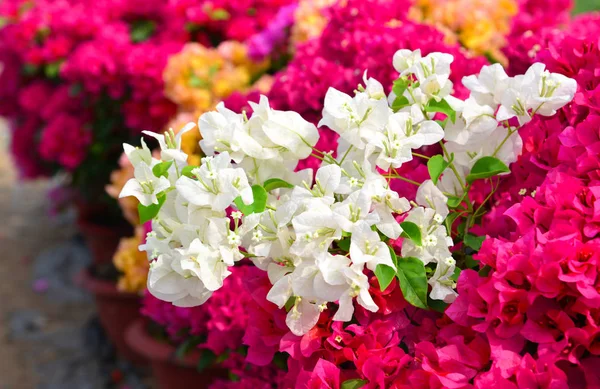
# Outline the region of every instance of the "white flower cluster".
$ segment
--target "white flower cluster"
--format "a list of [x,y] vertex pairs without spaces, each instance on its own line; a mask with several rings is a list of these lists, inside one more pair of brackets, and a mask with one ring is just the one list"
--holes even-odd
[[[135,177],[128,182],[120,196],[136,196],[141,202],[140,210],[151,215],[153,230],[142,247],[152,261],[147,285],[152,295],[181,307],[203,304],[230,273],[228,268],[243,258],[247,258],[267,273],[273,286],[266,298],[281,308],[288,309],[287,323],[293,334],[302,335],[315,325],[321,312],[337,304],[334,320],[351,321],[355,301],[370,312],[379,310],[369,292],[368,270],[377,273],[378,267],[399,271],[405,257],[417,258],[425,276],[424,265],[433,270],[426,281],[433,287],[428,297],[449,302],[455,298],[455,262],[450,251],[453,242],[444,223],[449,213],[448,196],[462,196],[465,179],[476,160],[484,156],[494,156],[510,164],[522,148],[515,128],[501,124],[515,116],[523,123],[533,113],[550,114],[572,98],[571,81],[543,71],[537,64],[524,76],[509,79],[497,65],[484,68],[478,77],[468,77],[463,81],[473,94],[465,102],[452,97],[450,76],[451,55],[435,53],[422,57],[419,51],[400,50],[393,59],[400,76],[393,94],[387,97],[381,84],[365,75],[365,84],[351,96],[331,88],[326,95],[321,126],[326,126],[341,135],[337,151],[324,153],[313,149],[319,138],[318,129],[295,112],[273,110],[264,95],[258,104],[252,104],[254,115],[236,114],[220,104],[215,112],[205,113],[198,122],[202,135],[201,147],[206,156],[199,167],[186,166],[187,156],[180,150],[181,134],[194,128],[193,123],[177,134],[152,135],[159,140],[162,161],[154,160],[144,142],[141,150],[125,144],[125,150],[135,169]],[[420,184],[416,198],[410,201],[390,189],[390,181],[400,177],[395,169],[413,158],[413,150],[445,141],[445,160],[453,169]],[[298,162],[312,154],[324,161],[315,175],[311,169],[295,172]],[[389,240],[404,237],[399,260],[389,246]],[[443,124],[433,120],[438,111],[456,118]]]

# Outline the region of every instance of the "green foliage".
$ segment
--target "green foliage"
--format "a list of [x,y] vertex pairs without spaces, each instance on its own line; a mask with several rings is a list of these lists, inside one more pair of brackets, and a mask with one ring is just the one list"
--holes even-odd
[[494,157],[489,156],[485,156],[477,160],[474,165],[466,179],[469,184],[478,179],[483,179],[495,176],[502,173],[506,173],[510,172],[509,168],[501,161]]
[[417,258],[411,257],[406,258],[402,258],[397,261],[397,266],[398,270],[397,274],[404,299],[412,305],[423,309],[427,309],[427,294],[428,286],[425,268],[422,261]]
[[275,178],[264,181],[264,187],[265,191],[269,192],[276,189],[282,188],[286,188],[290,189],[294,187],[295,186],[281,179]]
[[437,184],[438,180],[440,176],[443,172],[449,165],[452,162],[454,154],[451,154],[450,161],[445,160],[442,155],[436,155],[432,157],[428,160],[427,165],[430,177],[434,184]]
[[268,196],[265,188],[259,185],[252,185],[253,203],[249,205],[244,204],[244,203],[239,195],[234,201],[234,202],[237,207],[244,215],[248,215],[254,213],[261,213],[266,209],[266,205]]
[[456,111],[450,107],[446,100],[436,101],[432,98],[424,108],[425,112],[431,112],[442,113],[446,115],[454,123],[456,120]]
[[144,206],[140,203],[138,206],[138,211],[140,219],[140,223],[142,224],[153,219],[159,212],[162,206],[166,200],[166,194],[158,194],[158,204],[152,204],[148,206]]
[[422,244],[422,240],[421,231],[419,227],[414,223],[407,221],[403,221],[400,225],[403,231],[402,236],[411,239],[416,245],[421,246]]

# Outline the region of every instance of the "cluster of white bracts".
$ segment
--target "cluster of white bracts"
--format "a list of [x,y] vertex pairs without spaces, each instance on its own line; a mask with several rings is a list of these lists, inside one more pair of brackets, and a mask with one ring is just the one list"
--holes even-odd
[[[428,281],[432,287],[430,298],[451,301],[456,295],[451,277],[456,266],[449,249],[453,244],[443,223],[449,213],[446,194],[461,195],[454,172],[447,171],[436,187],[430,179],[420,186],[416,198],[409,202],[390,189],[388,175],[413,157],[413,150],[445,140],[448,151],[454,153],[458,172],[467,174],[475,159],[492,154],[507,163],[514,162],[522,147],[517,132],[498,123],[516,116],[522,124],[530,118],[530,113],[551,114],[571,99],[575,88],[569,79],[542,71],[544,66],[534,65],[526,75],[509,79],[499,66],[484,67],[479,76],[468,77],[463,81],[473,94],[465,102],[450,96],[452,84],[449,78],[452,55],[434,53],[422,58],[419,51],[400,50],[394,57],[394,64],[400,75],[413,81],[404,93],[409,104],[395,113],[389,106],[398,96],[386,96],[381,83],[365,77],[365,85],[351,97],[334,89],[328,90],[321,123],[341,135],[335,159],[331,153],[319,154],[324,162],[315,175],[311,169],[294,173],[298,161],[311,155],[319,137],[317,128],[296,113],[273,110],[264,96],[254,107],[251,118],[230,111],[220,104],[215,112],[204,114],[198,122],[202,135],[201,147],[207,156],[200,167],[187,168],[187,156],[180,150],[181,134],[192,129],[193,124],[178,133],[150,134],[159,140],[162,161],[155,160],[144,143],[140,150],[125,144],[125,150],[135,169],[135,177],[127,183],[120,196],[136,196],[144,206],[162,206],[152,222],[153,230],[142,247],[152,260],[147,287],[154,296],[179,306],[194,306],[204,303],[230,273],[228,268],[248,256],[258,268],[267,271],[273,286],[267,298],[281,308],[291,301],[286,323],[294,334],[304,334],[316,324],[321,311],[328,308],[328,303],[338,303],[335,320],[350,321],[354,310],[354,301],[371,311],[378,309],[369,292],[369,284],[365,269],[374,270],[380,263],[395,268],[386,240],[398,238],[403,232],[396,218],[400,213],[421,229],[422,245],[405,238],[401,256],[419,258],[425,264],[436,263],[436,270]],[[238,197],[248,206],[255,201],[252,187],[275,177],[290,184],[269,191],[265,212],[242,215],[233,202]],[[444,130],[425,108],[430,101],[446,100],[458,113],[456,123],[447,122]],[[349,255],[340,255],[334,243],[349,236],[350,242]],[[168,169],[157,176],[152,168],[170,161]]]

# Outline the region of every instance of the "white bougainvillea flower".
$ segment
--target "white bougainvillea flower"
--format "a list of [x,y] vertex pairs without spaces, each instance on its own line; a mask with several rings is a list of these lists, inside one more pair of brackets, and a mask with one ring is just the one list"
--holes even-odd
[[508,166],[517,160],[522,151],[523,142],[521,137],[516,131],[507,138],[509,130],[503,126],[499,126],[486,137],[477,142],[470,143],[466,145],[451,142],[447,144],[447,151],[454,154],[454,164],[457,166],[463,166],[470,170],[477,160],[485,156],[494,156],[503,162]]
[[439,224],[448,216],[449,212],[447,204],[448,198],[434,185],[432,180],[425,180],[417,190],[416,199],[417,204],[427,208],[432,208],[439,217]]
[[445,132],[444,139],[448,141],[457,143],[461,145],[467,145],[473,143],[477,143],[487,139],[498,124],[494,116],[494,110],[489,106],[479,105],[471,96],[461,108],[459,113],[455,122],[448,121],[444,129]]
[[169,302],[176,306],[183,307],[191,307],[203,304],[213,294],[204,285],[202,281],[196,277],[186,277],[174,270],[171,265],[175,260],[169,256],[161,255],[157,260],[151,263],[148,277],[147,286],[150,293],[158,299]]
[[218,211],[226,209],[233,201],[236,197],[240,196],[245,204],[251,204],[253,200],[252,190],[245,173],[241,168],[231,168],[230,158],[229,153],[225,152],[213,157],[206,157],[202,159],[202,165],[192,171],[197,180],[191,179],[185,176],[181,176],[176,183],[176,188],[183,197],[192,204],[205,207],[212,207],[212,209]]
[[137,147],[124,143],[123,148],[126,155],[132,166],[136,166],[142,162],[146,164],[151,167],[157,164],[159,161],[153,158],[151,152],[143,138],[141,138],[141,148]]
[[531,96],[530,104],[535,113],[545,116],[550,116],[555,114],[557,110],[564,106],[572,100],[577,90],[577,85],[576,81],[558,73],[551,73],[545,69],[545,65],[541,63],[536,63],[531,66],[528,72],[533,72],[535,76],[535,81],[531,84],[534,89],[530,92]]
[[354,147],[362,150],[365,146],[364,139],[368,139],[378,132],[382,131],[387,122],[390,110],[385,99],[376,100],[371,98],[365,93],[357,93],[354,98],[333,88],[329,88],[325,98],[323,113],[323,119],[318,123],[319,127],[326,126],[336,132],[346,141]]
[[272,110],[268,119],[263,124],[262,129],[271,142],[288,152],[298,160],[306,158],[312,153],[312,149],[316,144],[319,138],[318,130],[313,124],[303,119],[298,113],[291,111],[280,111]]
[[291,200],[299,203],[310,204],[315,204],[319,203],[327,205],[331,205],[335,200],[333,196],[340,184],[342,175],[341,168],[337,165],[332,164],[320,167],[315,176],[314,184],[311,189],[308,183],[304,182],[304,187],[298,186],[293,189],[291,196]]
[[436,211],[430,208],[416,207],[409,212],[405,222],[411,222],[415,224],[419,227],[421,234],[421,246],[409,239],[404,239],[401,253],[403,257],[414,257],[420,259],[425,265],[431,262],[436,262],[441,259],[444,259],[450,256],[449,248],[454,244],[451,238],[447,236],[446,228],[442,225],[439,218],[436,218]]
[[431,299],[438,300],[442,300],[447,303],[452,303],[458,295],[455,290],[456,284],[451,278],[453,276],[456,266],[456,261],[451,257],[449,257],[438,261],[435,272],[428,282],[432,287],[430,294]]
[[249,134],[249,126],[244,122],[243,115],[237,114],[226,108],[222,102],[216,106],[217,112],[208,112],[204,114],[199,118],[198,125],[202,134],[202,139],[200,145],[205,155],[211,156],[218,152],[228,152],[230,156],[236,163],[240,163],[247,156],[261,159],[272,158],[276,156],[276,152],[271,149],[266,149],[261,145],[257,139]]
[[371,197],[368,192],[362,191],[356,191],[348,196],[343,202],[337,203],[332,206],[334,217],[339,226],[345,231],[354,233],[354,227],[360,222],[365,222],[370,226],[378,222],[380,217],[375,213],[371,213]]
[[187,123],[176,135],[172,129],[170,129],[163,134],[159,134],[149,131],[142,131],[143,134],[150,136],[158,140],[161,151],[161,159],[164,161],[168,161],[175,160],[176,162],[184,164],[187,160],[187,155],[181,149],[181,140],[183,135],[197,126],[195,123]]
[[379,177],[379,179],[372,179],[367,181],[363,187],[363,191],[369,193],[372,201],[372,212],[378,215],[379,221],[375,224],[379,231],[391,239],[397,239],[400,235],[402,231],[399,224],[396,220],[394,214],[402,214],[410,209],[410,205],[408,200],[389,188],[386,181]]
[[408,74],[416,72],[416,67],[420,62],[422,58],[420,48],[414,51],[406,49],[401,49],[396,52],[393,57],[393,65],[396,71],[400,73],[400,76],[404,76]]
[[296,235],[296,239],[291,248],[291,253],[300,256],[314,255],[315,253],[327,251],[334,240],[339,240],[342,235],[342,230],[334,217],[332,210],[327,205],[322,205],[318,207],[313,207],[293,218],[292,223]]
[[[223,280],[231,273],[228,269],[228,266],[222,260],[218,249],[215,249],[203,243],[198,239],[194,239],[187,249],[177,249],[181,256],[179,263],[180,268],[184,272],[183,276],[194,276],[200,279],[208,290],[213,291],[220,289],[223,284]],[[173,262],[174,269],[177,262]]]
[[372,78],[367,77],[367,71],[365,70],[363,77],[363,81],[365,85],[364,91],[369,97],[369,98],[378,100],[381,99],[386,99],[385,91],[382,84],[378,81]]
[[463,77],[462,81],[463,85],[471,91],[471,95],[477,103],[483,106],[490,106],[494,111],[502,100],[503,94],[507,87],[507,81],[509,78],[501,64],[494,64],[487,66],[483,66],[479,74]]
[[286,323],[291,332],[295,335],[300,336],[305,334],[316,325],[323,307],[323,302],[317,301],[313,301],[300,297],[296,297],[295,303],[286,316]]
[[161,193],[170,187],[170,182],[166,177],[162,176],[158,179],[153,173],[151,167],[144,162],[139,162],[134,169],[134,178],[129,179],[124,186],[119,196],[121,198],[132,196],[136,197],[143,206],[147,206],[159,203],[157,195]]
[[356,297],[359,304],[364,308],[372,312],[376,312],[378,308],[369,293],[369,286],[368,278],[363,272],[363,265],[354,264],[344,269],[344,274],[346,277],[347,288],[339,299],[339,308],[334,316],[333,320],[338,321],[351,321],[354,312],[353,299]]
[[374,271],[378,264],[387,265],[395,270],[396,268],[391,258],[389,247],[385,243],[381,241],[377,232],[373,231],[366,222],[362,221],[356,224],[351,238],[350,253],[353,264],[366,264],[367,268]]

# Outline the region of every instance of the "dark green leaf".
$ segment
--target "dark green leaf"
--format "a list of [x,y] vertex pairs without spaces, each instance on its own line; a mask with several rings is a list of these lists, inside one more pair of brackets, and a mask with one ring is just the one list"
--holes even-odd
[[397,262],[398,271],[397,273],[401,289],[405,300],[414,306],[424,309],[427,309],[427,293],[428,287],[425,269],[422,261],[416,258],[409,257],[407,258],[400,258]]
[[465,245],[471,248],[476,251],[480,251],[483,241],[485,240],[485,236],[475,236],[471,234],[466,234],[464,238],[464,241]]
[[485,265],[483,268],[482,267],[478,273],[481,277],[487,277],[492,269],[489,265]]
[[473,259],[473,256],[469,255],[468,254],[465,258],[465,264],[468,268],[473,269],[477,267],[478,267],[480,262],[477,260]]
[[143,206],[142,204],[138,204],[138,209],[140,221],[140,224],[143,224],[152,219],[158,214],[162,206],[166,200],[166,195],[158,195],[158,204],[152,204],[148,206]]
[[461,273],[461,269],[457,267],[456,267],[453,274],[450,278],[452,280],[456,282],[458,279]]
[[403,231],[402,235],[412,240],[416,245],[421,246],[422,244],[422,240],[421,231],[419,227],[414,223],[407,221],[400,223],[400,225]]
[[200,372],[214,364],[214,363],[216,359],[216,355],[211,351],[207,349],[204,349],[198,362],[197,366],[197,370]]
[[446,218],[444,222],[446,226],[448,234],[450,235],[452,230],[452,227],[455,221],[460,215],[460,213],[458,212],[451,212]]
[[446,100],[443,99],[438,102],[433,99],[432,98],[424,108],[425,112],[437,112],[445,114],[453,123],[456,121],[456,111],[450,107]]
[[483,179],[498,175],[498,174],[510,172],[510,170],[503,162],[498,159],[494,157],[489,156],[485,156],[476,161],[469,175],[467,175],[466,180],[470,183],[478,179]]
[[396,271],[391,267],[383,264],[378,264],[375,270],[375,274],[379,282],[381,291],[383,291],[389,286],[393,279],[396,275]]
[[350,248],[351,240],[349,237],[347,237],[343,239],[338,241],[337,242],[338,247],[346,252],[349,252]]
[[183,359],[187,353],[191,351],[193,349],[203,341],[203,338],[198,336],[191,336],[193,337],[189,337],[180,345],[177,348],[175,352],[175,357],[178,359]]
[[152,170],[153,174],[157,177],[159,178],[163,176],[168,177],[168,171],[171,166],[173,163],[173,161],[165,161],[155,165]]
[[268,180],[264,182],[264,189],[268,192],[280,188],[294,188],[294,185],[291,184],[281,179],[275,178]]
[[449,165],[449,162],[444,159],[442,155],[435,155],[428,160],[427,165],[430,177],[434,184],[437,184],[438,180],[440,176]]
[[156,22],[149,20],[140,20],[133,22],[130,28],[130,37],[131,41],[135,43],[139,43],[148,40],[154,32],[156,28]]
[[248,215],[254,213],[260,213],[264,211],[266,207],[267,197],[266,189],[259,185],[252,185],[253,199],[253,203],[249,205],[244,204],[244,203],[239,195],[234,201],[234,202],[237,207],[244,215]]
[[444,313],[446,308],[448,304],[441,300],[435,300],[428,297],[428,304],[429,308],[435,311],[442,313]]
[[358,379],[351,379],[343,382],[341,386],[341,389],[358,389],[364,386],[367,382],[366,380]]

